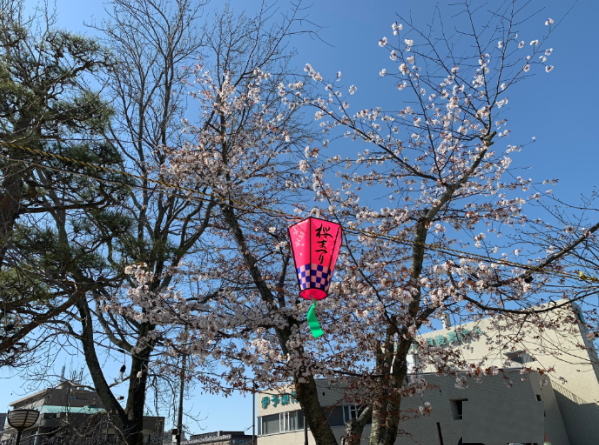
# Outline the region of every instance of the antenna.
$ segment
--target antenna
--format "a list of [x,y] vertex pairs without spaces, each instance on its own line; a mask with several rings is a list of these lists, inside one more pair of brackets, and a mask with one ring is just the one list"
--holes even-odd
[[60,378],[60,379],[62,383],[65,379],[65,371],[66,365],[63,365]]

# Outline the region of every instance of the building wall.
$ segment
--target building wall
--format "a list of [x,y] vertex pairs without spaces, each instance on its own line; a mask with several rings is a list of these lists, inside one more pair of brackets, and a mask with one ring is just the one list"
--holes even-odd
[[[25,408],[36,409],[41,413],[35,425],[23,432],[23,439],[37,433],[48,433],[59,427],[65,422],[69,423],[77,427],[85,424],[90,417],[90,413],[81,413],[83,407],[90,406],[102,407],[98,394],[94,391],[85,388],[70,382],[64,382],[56,388],[50,388],[20,399],[10,404],[13,409]],[[162,439],[164,428],[164,417],[143,416],[143,436]],[[0,434],[0,443],[10,443],[15,433],[14,429],[10,428]],[[110,428],[104,432],[108,435],[115,434],[114,430]],[[90,411],[94,412],[99,410],[95,409]]]
[[562,413],[568,436],[572,445],[584,445],[597,443],[597,438],[599,438],[599,406],[595,403],[589,403],[569,391],[564,387],[554,382],[555,397]]
[[[439,337],[447,338],[463,329],[471,331],[477,327],[482,333],[478,339],[473,338],[441,347],[446,348],[450,347],[460,352],[462,358],[469,362],[478,364],[483,368],[494,366],[501,368],[508,366],[519,368],[523,366],[515,363],[508,365],[506,353],[512,349],[525,351],[534,359],[524,365],[531,368],[554,369],[548,374],[555,392],[554,396],[561,413],[572,445],[585,445],[594,442],[599,435],[599,421],[581,421],[581,419],[599,419],[599,364],[596,350],[593,344],[587,340],[584,326],[574,315],[570,306],[540,315],[540,321],[546,324],[547,328],[540,330],[535,323],[526,323],[518,329],[520,340],[515,341],[514,330],[505,328],[505,324],[497,319],[485,319],[423,334],[418,337],[425,340],[434,339],[436,345]],[[556,319],[560,321],[557,327],[552,328],[552,322]],[[424,370],[430,372],[435,369],[428,365]]]
[[[426,402],[432,403],[432,414],[420,417],[411,414],[412,419],[402,421],[400,427],[406,434],[411,434],[416,442],[407,437],[399,437],[395,444],[418,443],[425,445],[439,445],[437,422],[439,423],[445,445],[456,445],[461,437],[462,427],[462,420],[455,419],[452,409],[451,400],[466,398],[470,401],[521,401],[526,400],[535,401],[538,394],[545,405],[546,419],[546,430],[554,445],[579,445],[569,441],[557,401],[550,382],[545,386],[541,385],[542,377],[533,371],[524,382],[518,370],[512,370],[508,372],[514,384],[509,389],[501,376],[488,376],[482,378],[482,384],[468,378],[468,387],[463,389],[455,388],[455,378],[447,376],[425,375],[426,380],[439,388],[426,391],[422,394],[402,400],[402,411],[416,410]],[[304,445],[304,431],[259,436],[257,445]],[[329,389],[327,381],[317,380],[322,407],[338,404],[344,395],[340,389]],[[298,409],[294,405],[286,407],[279,406],[273,410],[258,408],[258,416],[273,414]],[[364,430],[361,443],[367,445],[370,432],[370,424]],[[338,441],[344,432],[343,427],[332,427]],[[316,444],[309,431],[309,445]],[[485,445],[506,445],[489,443]]]
[[[570,445],[557,403],[550,385],[541,387],[539,374],[535,373],[530,374],[529,379],[522,382],[519,371],[511,371],[510,376],[514,386],[508,387],[501,376],[483,376],[481,384],[472,379],[468,379],[468,388],[462,389],[455,388],[455,379],[448,376],[427,376],[426,380],[432,384],[437,385],[440,389],[427,391],[421,397],[417,396],[403,400],[402,409],[415,409],[427,402],[431,403],[433,410],[430,415],[403,422],[400,427],[412,435],[424,445],[435,445],[439,443],[437,423],[439,423],[443,438],[445,444],[457,444],[461,436],[462,430],[462,420],[455,419],[452,411],[451,400],[468,398],[468,401],[494,403],[500,401],[535,401],[537,393],[545,404],[546,420],[546,431],[552,439],[553,444]],[[496,445],[491,442],[484,442],[488,445]]]
[[[507,352],[513,347],[517,350],[525,350],[535,359],[526,365],[533,368],[552,369],[556,370],[548,374],[552,380],[556,381],[572,393],[580,397],[584,396],[588,403],[599,403],[599,366],[595,349],[586,339],[584,329],[579,322],[563,323],[557,329],[547,328],[541,330],[533,323],[526,323],[517,330],[522,340],[518,341],[513,328],[509,329],[505,328],[506,324],[499,319],[495,318],[460,325],[423,334],[418,338],[435,340],[440,336],[446,338],[462,329],[473,330],[476,326],[484,333],[478,338],[441,346],[445,348],[450,347],[459,351],[464,359],[472,363],[481,363],[481,367],[495,366],[502,368],[506,367]],[[572,308],[564,308],[539,316],[549,326],[555,318],[563,320],[573,316]],[[430,366],[423,371],[434,371],[434,367]],[[559,377],[565,378],[566,382],[560,381]],[[514,363],[515,368],[521,366]]]
[[[217,431],[213,432],[192,435],[188,441],[182,441],[182,445],[208,445],[212,444],[219,445],[240,445],[244,444],[248,445],[252,445],[253,436],[247,435],[242,431]],[[170,436],[168,440],[170,443]]]
[[[546,415],[545,422],[545,430],[549,438],[553,445],[565,444],[576,445],[581,443],[569,440],[566,420],[560,406],[557,401],[557,395],[554,382],[550,379],[546,379],[534,372],[528,375],[534,395],[539,396],[544,403]],[[545,386],[543,383],[547,383]]]
[[96,392],[83,389],[65,388],[61,390],[52,390],[48,396],[46,396],[43,405],[62,406],[82,407],[91,405],[96,406],[102,406],[100,399]]
[[[292,399],[287,406],[277,402],[277,406],[273,406],[272,399],[279,400],[285,394],[291,394],[293,390],[292,386],[284,386],[271,391],[260,393],[257,398],[257,416],[259,417],[291,411],[301,410],[299,403],[295,402]],[[267,435],[262,435],[258,437],[258,445],[304,445],[304,430],[299,431],[278,433]],[[333,387],[324,380],[317,380],[317,384],[319,393],[319,400],[322,406],[332,406],[338,404],[342,399],[345,392],[341,389]],[[338,428],[334,427],[333,430],[338,438],[343,434],[343,428]],[[308,441],[309,445],[315,445],[314,439],[310,431],[308,431]],[[270,404],[265,408],[261,401],[265,398],[269,398]]]

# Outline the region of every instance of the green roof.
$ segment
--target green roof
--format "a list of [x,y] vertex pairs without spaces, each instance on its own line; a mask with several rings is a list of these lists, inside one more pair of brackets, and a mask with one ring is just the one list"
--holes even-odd
[[98,412],[102,412],[106,411],[102,408],[96,407],[80,407],[58,406],[45,405],[40,408],[40,413],[75,413],[93,414]]

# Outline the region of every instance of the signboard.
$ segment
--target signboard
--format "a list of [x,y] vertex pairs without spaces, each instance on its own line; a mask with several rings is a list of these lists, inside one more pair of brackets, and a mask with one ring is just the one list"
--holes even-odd
[[[484,333],[477,326],[471,330],[464,328],[460,328],[454,331],[451,331],[444,335],[433,336],[426,338],[426,341],[429,346],[445,346],[451,344],[458,343],[465,340],[472,338],[473,335],[481,335]],[[416,343],[411,346],[409,353],[416,353],[418,349],[418,344]]]
[[266,409],[270,406],[276,408],[279,404],[285,406],[285,405],[294,404],[298,403],[296,396],[296,391],[292,391],[294,392],[277,395],[265,396],[261,398],[261,403],[262,409]]

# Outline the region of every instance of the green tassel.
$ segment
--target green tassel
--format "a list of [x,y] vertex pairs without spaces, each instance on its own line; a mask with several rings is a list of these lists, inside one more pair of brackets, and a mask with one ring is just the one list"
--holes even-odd
[[307,319],[309,327],[314,338],[318,338],[324,334],[317,319],[315,311],[316,307],[316,301],[311,306],[307,314]]

